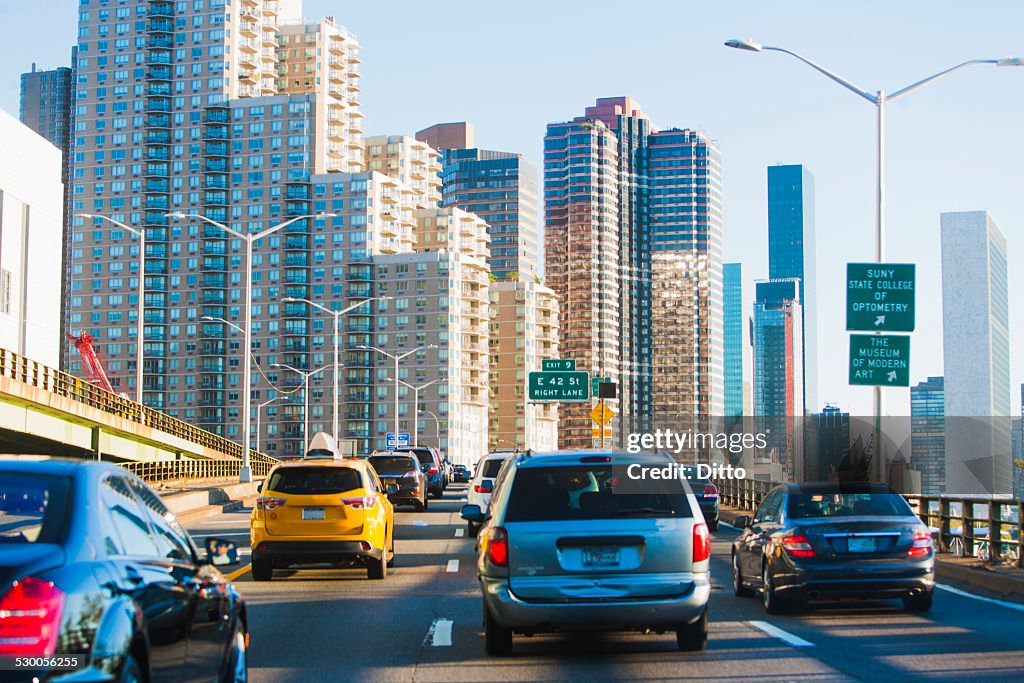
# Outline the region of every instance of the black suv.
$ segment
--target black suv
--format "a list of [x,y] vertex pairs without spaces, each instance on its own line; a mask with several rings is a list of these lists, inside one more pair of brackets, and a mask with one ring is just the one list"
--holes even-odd
[[414,446],[402,450],[413,454],[417,457],[427,478],[427,484],[430,495],[436,498],[440,498],[447,486],[447,479],[444,466],[439,452],[432,447],[424,446]]

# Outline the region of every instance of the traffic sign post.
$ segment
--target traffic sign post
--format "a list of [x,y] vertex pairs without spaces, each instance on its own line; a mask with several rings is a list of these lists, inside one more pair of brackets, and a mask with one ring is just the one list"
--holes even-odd
[[543,359],[541,365],[542,371],[555,372],[571,372],[576,371],[576,363],[575,359]]
[[562,372],[542,371],[540,372],[530,372],[528,378],[528,400],[535,401],[585,402],[591,398],[589,372]]
[[398,449],[409,448],[411,442],[409,433],[404,432],[400,432],[396,442],[395,434],[391,432],[386,432],[386,450],[393,451]]
[[847,297],[846,330],[886,332],[891,331],[912,332],[915,328],[915,294],[916,264],[847,263]]
[[910,339],[908,335],[875,335],[853,334],[850,339],[849,384],[854,385],[881,386],[896,386],[905,387],[909,386]]

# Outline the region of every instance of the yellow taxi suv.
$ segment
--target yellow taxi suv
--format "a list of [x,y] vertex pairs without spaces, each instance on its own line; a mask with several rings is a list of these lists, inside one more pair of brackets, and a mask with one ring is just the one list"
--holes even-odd
[[364,566],[370,579],[384,579],[394,560],[394,510],[374,469],[365,461],[341,458],[329,435],[317,434],[304,458],[275,465],[260,488],[261,495],[251,516],[252,577],[256,581],[270,581],[274,571],[296,565],[329,563],[339,567]]

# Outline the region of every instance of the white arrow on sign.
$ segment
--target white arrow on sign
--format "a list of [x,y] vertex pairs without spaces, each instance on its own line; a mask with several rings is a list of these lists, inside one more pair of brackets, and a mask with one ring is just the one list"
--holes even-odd
[[888,380],[889,382],[893,382],[897,379],[897,375],[896,371],[890,371],[888,374]]
[[886,316],[882,315],[881,316],[877,316],[875,322],[875,326],[879,326],[884,324],[885,322],[885,317]]

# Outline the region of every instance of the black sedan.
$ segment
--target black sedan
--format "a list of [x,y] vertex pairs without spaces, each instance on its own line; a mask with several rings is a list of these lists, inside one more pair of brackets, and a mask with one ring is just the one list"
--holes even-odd
[[238,562],[235,543],[213,538],[210,555],[199,549],[157,495],[137,477],[116,466],[93,462],[0,456],[0,667],[4,680],[93,681],[246,681],[248,636],[245,606],[235,589],[216,567]]
[[387,454],[376,453],[369,457],[368,461],[375,470],[383,485],[394,484],[398,487],[396,491],[388,493],[388,498],[393,505],[414,505],[420,512],[428,510],[428,487],[426,474],[421,470],[419,462],[414,454],[402,452]]
[[454,482],[467,482],[471,480],[472,476],[467,466],[460,464],[454,465]]
[[784,613],[808,601],[847,598],[901,598],[908,611],[925,612],[931,608],[934,586],[934,555],[930,530],[917,518],[903,497],[884,484],[859,483],[786,484],[776,487],[766,497],[753,517],[737,517],[735,525],[743,529],[732,548],[733,586],[736,596],[749,596],[760,590],[766,611],[773,614]]

